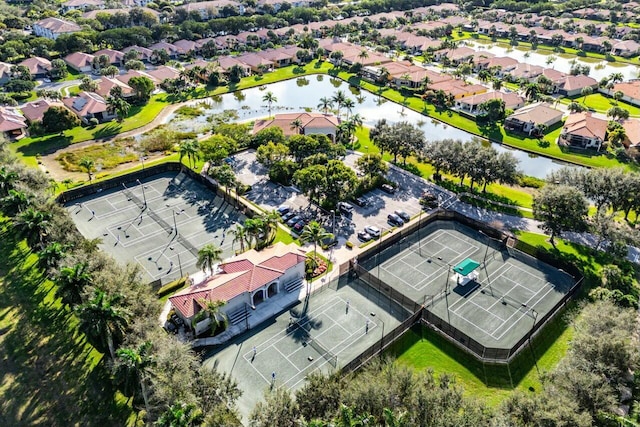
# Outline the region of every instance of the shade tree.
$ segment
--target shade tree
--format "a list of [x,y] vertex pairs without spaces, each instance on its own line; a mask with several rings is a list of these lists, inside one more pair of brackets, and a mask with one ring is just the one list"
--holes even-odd
[[573,186],[549,184],[542,188],[538,194],[534,196],[533,205],[533,213],[535,218],[541,222],[541,228],[546,232],[550,234],[550,242],[555,248],[555,237],[566,231],[583,231],[586,227],[586,218],[588,211],[587,202],[582,192]]

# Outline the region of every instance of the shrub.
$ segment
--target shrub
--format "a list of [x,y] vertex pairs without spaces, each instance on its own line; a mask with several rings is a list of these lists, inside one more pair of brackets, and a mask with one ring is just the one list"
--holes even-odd
[[518,184],[523,187],[536,188],[540,188],[544,186],[546,182],[542,179],[537,178],[529,176],[520,176],[518,179]]
[[162,297],[176,291],[184,286],[186,282],[187,277],[182,277],[175,280],[161,287],[157,292],[158,297]]

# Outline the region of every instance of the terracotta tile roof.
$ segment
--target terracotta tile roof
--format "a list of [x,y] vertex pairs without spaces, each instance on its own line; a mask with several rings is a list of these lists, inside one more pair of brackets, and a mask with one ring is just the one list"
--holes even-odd
[[57,18],[49,17],[36,22],[33,24],[49,30],[54,33],[68,33],[80,31],[83,29],[80,26],[73,22],[67,21]]
[[598,82],[594,79],[588,76],[584,75],[578,75],[576,76],[568,75],[565,79],[562,87],[566,90],[570,91],[571,90],[581,89],[585,87],[590,87],[597,86]]
[[130,79],[134,77],[146,77],[152,80],[153,84],[158,84],[161,82],[151,75],[146,72],[142,71],[134,70],[129,70],[124,74],[116,76],[115,78],[123,83],[128,85]]
[[89,54],[81,52],[75,52],[68,55],[64,58],[64,61],[71,66],[77,68],[82,68],[87,66],[91,66],[92,62],[94,58],[94,55]]
[[81,92],[78,96],[65,98],[62,101],[66,107],[81,117],[87,116],[89,114],[98,114],[107,111],[107,106],[105,100],[100,95],[89,92]]
[[111,64],[122,62],[124,57],[124,53],[123,52],[111,49],[103,49],[96,52],[94,52],[94,56],[98,57],[102,55],[107,55],[109,58],[110,63],[113,63]]
[[51,69],[51,62],[45,58],[37,57],[32,57],[26,59],[19,63],[19,65],[26,66],[29,70],[32,75],[38,74],[44,74]]
[[499,99],[505,101],[505,109],[514,109],[524,104],[524,100],[521,96],[516,93],[511,92],[507,93],[500,91],[495,91],[491,92],[484,93],[461,99],[460,102],[470,105],[475,106],[481,104],[486,101],[493,99]]
[[132,50],[136,51],[140,54],[139,57],[140,60],[147,60],[152,56],[153,52],[152,50],[147,48],[134,45],[135,46],[130,46],[121,50],[125,54]]
[[617,83],[613,86],[612,92],[621,91],[624,95],[634,99],[640,99],[640,80],[634,80],[632,81]]
[[181,39],[181,40],[176,41],[172,44],[177,48],[178,53],[185,54],[191,51],[195,51],[198,45],[194,42],[189,40]]
[[0,132],[8,132],[21,129],[26,129],[27,125],[24,117],[15,110],[4,107],[0,107]]
[[549,104],[543,103],[536,103],[523,107],[508,117],[507,119],[516,119],[522,122],[532,122],[537,124],[560,121],[563,115],[563,112],[552,108]]
[[47,100],[42,99],[27,103],[21,108],[21,110],[24,116],[28,121],[32,122],[41,121],[45,112],[52,106],[60,106],[64,105],[60,102],[54,102]]
[[543,69],[542,74],[543,75],[552,81],[556,84],[558,84],[564,81],[564,80],[567,76],[567,74],[557,70],[548,68],[544,68],[546,69]]
[[243,294],[252,292],[276,280],[284,274],[288,269],[305,262],[306,257],[296,246],[278,243],[273,246],[259,252],[251,250],[220,264],[218,272],[203,283],[189,287],[169,298],[173,306],[177,310],[186,318],[192,317],[195,313],[198,306],[202,306],[199,301],[203,299],[213,301],[219,300],[228,301]]
[[640,146],[640,120],[636,119],[629,119],[621,121],[621,123],[625,130],[626,138],[626,145],[631,146]]
[[180,73],[177,69],[169,66],[160,66],[153,70],[149,70],[145,72],[154,78],[158,81],[161,82],[167,79],[174,79],[179,77]]
[[577,135],[589,138],[599,138],[603,141],[606,135],[608,122],[605,120],[593,117],[590,112],[583,112],[581,113],[573,113],[568,116],[563,127],[563,133],[574,135]]
[[281,128],[286,136],[289,136],[298,134],[298,129],[292,129],[291,123],[296,120],[300,120],[302,124],[302,129],[311,128],[328,128],[337,127],[339,124],[339,120],[336,116],[317,113],[298,113],[276,114],[273,118],[256,120],[254,124],[253,132],[256,133],[266,128],[275,126]]
[[111,89],[115,87],[120,87],[124,96],[127,96],[133,94],[134,90],[127,84],[116,78],[102,77],[97,81],[98,85],[98,90],[97,88],[96,93],[105,98],[110,95]]

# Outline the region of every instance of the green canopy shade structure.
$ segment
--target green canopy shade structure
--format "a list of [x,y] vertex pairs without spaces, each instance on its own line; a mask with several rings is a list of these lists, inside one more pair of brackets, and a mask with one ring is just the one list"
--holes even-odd
[[468,258],[453,267],[453,271],[463,276],[468,276],[472,272],[477,269],[480,265],[480,263],[469,258]]
[[476,270],[481,264],[469,258],[467,258],[452,268],[455,274],[457,284],[464,286],[469,282],[478,279],[478,273]]

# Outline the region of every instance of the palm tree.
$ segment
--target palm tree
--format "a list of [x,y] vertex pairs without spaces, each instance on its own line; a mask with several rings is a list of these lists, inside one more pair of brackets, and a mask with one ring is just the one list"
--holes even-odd
[[211,321],[211,334],[214,334],[217,329],[222,325],[226,327],[228,323],[228,319],[226,314],[220,310],[227,303],[222,300],[211,301],[202,297],[198,302],[204,307],[203,309]]
[[405,427],[409,426],[409,414],[405,411],[400,413],[396,415],[394,411],[388,408],[383,408],[383,416],[385,420],[385,427]]
[[269,91],[262,97],[262,101],[267,103],[268,105],[268,111],[270,117],[271,115],[272,104],[277,102],[277,97],[270,91]]
[[301,134],[304,127],[302,121],[298,118],[297,118],[291,122],[290,125],[292,130],[297,130],[295,131],[299,134]]
[[343,103],[343,107],[347,110],[347,120],[352,112],[352,111],[355,106],[355,102],[350,98],[346,98]]
[[200,426],[204,420],[204,415],[200,409],[193,404],[178,403],[173,405],[165,411],[155,423],[155,427],[193,427]]
[[106,100],[107,107],[107,111],[112,114],[116,114],[118,122],[122,122],[128,114],[130,110],[131,106],[127,101],[120,97],[108,96]]
[[613,83],[621,82],[624,80],[624,76],[622,73],[618,72],[614,73],[612,73],[609,78]]
[[88,267],[88,263],[78,263],[70,267],[66,266],[61,269],[54,281],[58,288],[56,292],[57,296],[61,297],[62,303],[70,307],[71,307],[82,302],[82,293],[85,288],[93,284],[93,276],[87,271]]
[[337,107],[337,116],[340,117],[340,110],[344,103],[347,98],[345,94],[342,90],[338,90],[331,98],[333,102]]
[[248,240],[248,235],[245,228],[241,224],[236,224],[236,227],[230,231],[234,237],[232,244],[235,244],[236,242],[240,243],[240,248],[241,252],[245,252],[245,244],[249,244]]
[[[321,243],[326,239],[333,239],[333,234],[326,231],[322,225],[316,221],[312,221],[305,226],[300,236],[300,241],[304,243],[312,242],[314,246],[314,254],[310,259],[315,263],[317,259],[317,244]],[[309,283],[309,287],[311,286]]]
[[42,250],[38,254],[38,264],[40,268],[46,271],[50,269],[57,268],[60,262],[66,255],[66,246],[58,242],[53,242],[48,245]]
[[86,158],[82,158],[78,164],[79,167],[83,168],[87,172],[89,179],[90,183],[92,179],[92,171],[94,168],[94,161],[90,159],[85,157]]
[[540,91],[538,84],[534,83],[530,83],[525,86],[525,88],[524,93],[527,99],[531,101],[533,101],[537,99]]
[[361,59],[365,59],[369,57],[368,51],[366,49],[362,49],[360,53],[358,54],[358,58]]
[[48,233],[52,216],[50,212],[41,211],[31,207],[29,207],[19,214],[14,221],[14,228],[17,232],[19,237],[26,239],[28,245],[33,249],[42,247],[45,238]]
[[149,400],[147,388],[149,379],[151,375],[151,369],[155,364],[151,351],[152,347],[152,343],[147,341],[135,348],[121,348],[116,351],[117,361],[114,368],[114,375],[123,388],[122,393],[135,399],[135,393],[139,387],[144,400],[146,412],[149,413]]
[[333,107],[333,101],[329,98],[325,97],[321,97],[319,101],[317,108],[321,110],[326,114],[328,113],[329,109]]
[[0,196],[4,197],[8,194],[9,190],[13,189],[15,181],[18,179],[18,175],[16,172],[8,170],[4,165],[0,169]]
[[123,297],[119,294],[109,295],[100,288],[96,288],[92,298],[86,303],[76,307],[76,311],[79,321],[79,330],[83,332],[92,343],[96,344],[101,349],[107,348],[112,360],[116,358],[115,350],[116,344],[120,342],[123,337],[127,327],[129,316],[128,312],[118,305]]
[[49,179],[49,186],[48,188],[53,196],[58,189],[59,187],[59,185],[55,179]]
[[592,94],[593,92],[593,88],[589,86],[587,86],[583,88],[582,87],[581,94],[583,97],[582,103],[585,104],[587,96]]
[[182,159],[186,156],[188,160],[189,167],[195,167],[196,160],[199,160],[199,145],[197,140],[188,140],[180,144],[179,151],[179,161],[182,165]]
[[222,261],[222,249],[218,247],[214,244],[207,244],[201,248],[198,252],[198,257],[196,265],[197,267],[202,269],[210,274],[213,274],[213,269],[217,261]]
[[278,223],[280,219],[280,216],[277,211],[273,210],[265,213],[260,216],[260,219],[263,221],[266,233],[264,241],[268,242],[272,241],[275,237],[276,232]]
[[32,194],[17,190],[11,189],[6,196],[0,199],[0,206],[6,215],[10,216],[14,216],[23,211],[31,205],[31,201],[33,198]]

